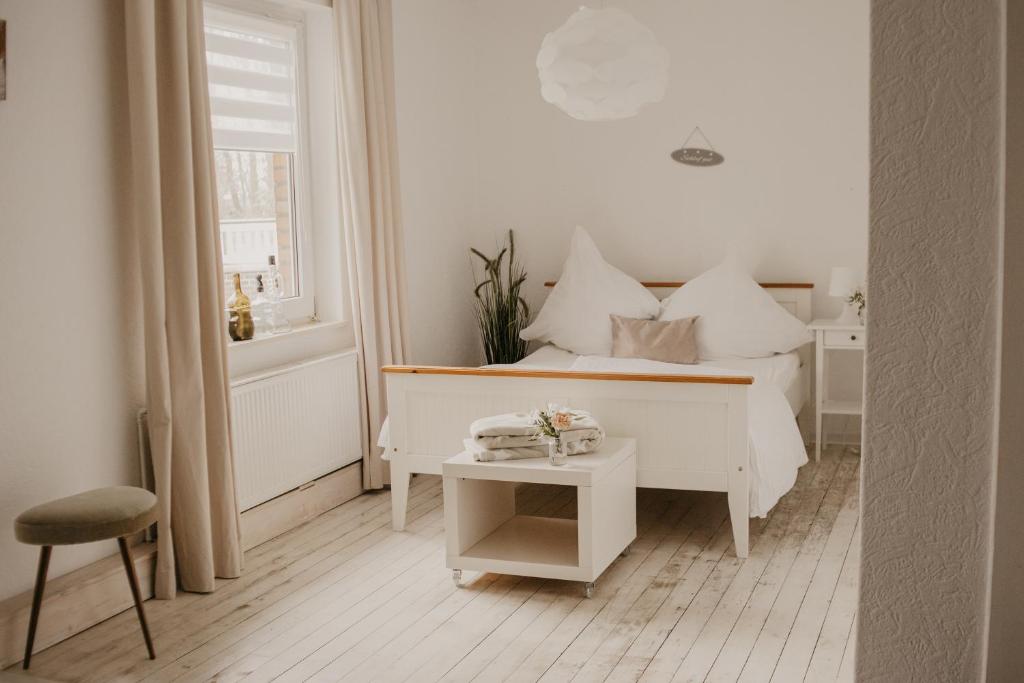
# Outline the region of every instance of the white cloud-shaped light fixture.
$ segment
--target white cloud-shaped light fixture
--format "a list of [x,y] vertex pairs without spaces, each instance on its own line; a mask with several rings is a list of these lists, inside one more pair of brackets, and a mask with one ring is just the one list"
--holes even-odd
[[667,88],[669,55],[650,29],[639,22],[630,14],[618,8],[593,9],[582,6],[559,28],[545,37],[537,58],[542,97],[576,119],[586,121],[603,121],[627,118],[636,115],[643,106],[661,101]]

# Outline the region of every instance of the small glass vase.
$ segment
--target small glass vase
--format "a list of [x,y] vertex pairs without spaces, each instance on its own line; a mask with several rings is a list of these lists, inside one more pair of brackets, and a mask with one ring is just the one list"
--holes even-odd
[[568,461],[567,444],[560,439],[553,439],[549,441],[549,461],[552,466],[562,466],[566,465]]

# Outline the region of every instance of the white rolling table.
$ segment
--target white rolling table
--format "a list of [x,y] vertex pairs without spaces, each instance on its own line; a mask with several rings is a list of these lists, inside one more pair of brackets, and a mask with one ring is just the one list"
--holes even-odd
[[[493,462],[477,462],[465,451],[443,462],[442,467],[447,556],[447,567],[453,570],[453,578],[459,586],[462,570],[469,570],[585,582],[585,595],[592,596],[597,579],[616,557],[626,552],[636,536],[636,443],[633,439],[607,438],[598,452],[570,457],[567,466],[551,466],[546,458]],[[578,520],[519,515],[515,511],[515,488],[517,483],[535,483],[577,487]]]

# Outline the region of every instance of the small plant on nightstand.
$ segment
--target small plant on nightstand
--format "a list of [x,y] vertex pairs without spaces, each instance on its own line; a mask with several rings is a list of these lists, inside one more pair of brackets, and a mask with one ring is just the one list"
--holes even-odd
[[863,287],[857,286],[851,293],[846,300],[848,304],[856,307],[859,320],[863,323],[864,321],[864,314],[866,306],[866,293]]

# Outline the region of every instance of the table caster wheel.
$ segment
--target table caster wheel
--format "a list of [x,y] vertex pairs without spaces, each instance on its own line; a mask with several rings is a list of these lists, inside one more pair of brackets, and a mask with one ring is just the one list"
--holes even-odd
[[462,572],[460,569],[453,569],[452,572],[452,578],[453,582],[456,587],[461,588]]
[[584,596],[587,598],[592,598],[596,589],[596,585],[595,582],[586,582],[584,585]]
[[626,557],[630,554],[631,550],[631,545],[627,545],[623,551],[620,554],[621,557]]

